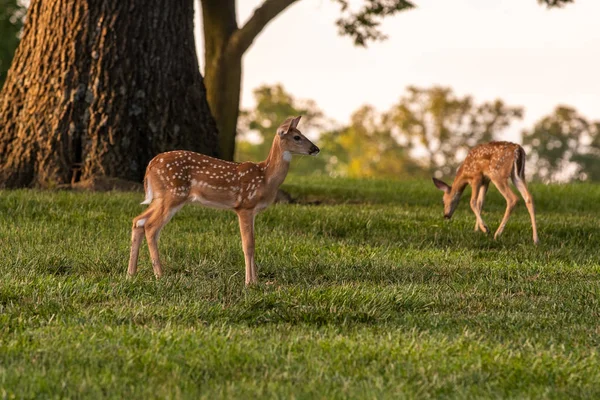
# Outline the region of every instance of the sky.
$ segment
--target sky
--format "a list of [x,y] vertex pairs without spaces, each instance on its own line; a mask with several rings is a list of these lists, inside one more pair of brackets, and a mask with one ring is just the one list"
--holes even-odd
[[[600,120],[600,0],[579,0],[561,9],[549,10],[532,0],[414,0],[418,7],[386,19],[381,27],[388,38],[385,42],[372,43],[366,49],[355,47],[350,38],[338,36],[335,20],[339,15],[339,6],[331,0],[301,0],[288,8],[267,26],[245,55],[243,61],[242,108],[251,108],[254,104],[251,90],[261,85],[281,83],[295,98],[313,99],[326,115],[341,123],[349,122],[351,113],[364,104],[371,104],[383,112],[395,104],[409,85],[424,87],[439,85],[451,87],[457,95],[472,95],[477,103],[502,98],[508,105],[525,107],[525,119],[507,129],[502,139],[520,141],[520,132],[551,112],[559,104],[574,106],[587,119]],[[238,24],[245,22],[262,0],[238,0]],[[200,19],[197,15],[196,38],[201,70],[204,63]],[[350,0],[356,6],[362,0]]]

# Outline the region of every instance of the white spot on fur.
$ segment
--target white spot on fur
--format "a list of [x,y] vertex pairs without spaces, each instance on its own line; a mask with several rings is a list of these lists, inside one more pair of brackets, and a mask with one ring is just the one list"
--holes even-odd
[[146,219],[144,218],[139,220],[138,220],[136,224],[136,227],[143,227],[145,225]]
[[288,151],[284,151],[283,156],[283,160],[287,162],[290,162],[292,158],[292,154]]

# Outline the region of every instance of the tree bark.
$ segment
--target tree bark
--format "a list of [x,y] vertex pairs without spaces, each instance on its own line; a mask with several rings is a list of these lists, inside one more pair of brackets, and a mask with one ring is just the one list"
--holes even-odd
[[218,154],[217,129],[207,104],[204,83],[198,67],[193,34],[193,0],[176,0],[167,4],[159,0],[61,0],[49,1],[33,0],[29,8],[24,34],[0,96],[0,187],[49,186],[102,176],[141,181],[148,161],[158,153],[173,149],[188,149],[211,155]]
[[205,47],[205,74],[208,103],[215,118],[219,133],[219,148],[221,157],[227,160],[232,160],[235,152],[235,139],[237,131],[237,122],[239,114],[242,68],[242,57],[257,36],[268,23],[286,8],[297,0],[266,0],[255,11],[251,17],[242,27],[238,29],[235,0],[201,0]]
[[242,64],[241,60],[242,56],[227,50],[229,42],[232,35],[238,28],[237,24],[235,0],[202,0],[202,8],[205,50],[205,72],[207,95],[209,105],[216,122],[219,133],[219,151],[222,158],[228,160],[233,160],[235,148],[235,139],[240,100]]

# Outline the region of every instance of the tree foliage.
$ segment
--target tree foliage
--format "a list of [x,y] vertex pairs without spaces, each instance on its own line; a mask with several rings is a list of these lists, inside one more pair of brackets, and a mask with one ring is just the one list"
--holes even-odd
[[[489,102],[477,103],[469,96],[459,97],[448,88],[436,86],[429,88],[408,87],[405,95],[387,112],[379,112],[369,105],[363,106],[353,113],[349,125],[322,131],[331,124],[313,101],[296,99],[279,84],[272,86],[264,85],[254,91],[256,108],[242,112],[239,129],[237,159],[259,161],[267,156],[277,124],[289,116],[303,115],[301,130],[310,134],[320,131],[315,142],[321,147],[321,153],[317,158],[307,157],[296,161],[292,172],[304,174],[325,174],[333,176],[390,178],[399,179],[433,174],[437,176],[452,175],[463,160],[468,150],[477,144],[500,139],[500,134],[523,115],[522,108],[507,105],[500,99]],[[529,156],[528,171],[532,170],[534,178],[545,182],[579,180],[600,181],[600,122],[590,122],[569,107],[561,106],[534,126],[532,130],[523,132],[523,144]]]
[[[372,106],[363,106],[353,114],[349,125],[322,133],[316,140],[323,151],[317,158],[305,157],[294,161],[293,172],[305,174],[326,174],[336,176],[363,177],[385,177],[398,178],[407,177],[419,168],[408,156],[408,152],[396,139],[386,121],[386,115],[378,113]],[[302,115],[301,130],[310,134],[327,126],[327,121],[313,100],[297,100],[280,85],[273,86],[261,86],[254,91],[257,106],[252,110],[244,111],[240,120],[240,139],[238,143],[237,160],[260,160],[266,158],[277,123],[292,115]],[[252,134],[256,135],[257,143],[250,141]]]
[[324,134],[322,139],[323,153],[327,153],[330,145],[332,149],[331,156],[328,161],[329,171],[341,176],[358,177],[405,178],[412,176],[418,171],[418,167],[410,158],[406,147],[401,145],[393,134],[385,114],[380,114],[371,106],[365,105],[353,113],[349,126],[342,129]]
[[422,153],[421,163],[428,172],[439,177],[451,175],[461,162],[469,148],[479,143],[493,140],[514,121],[522,117],[523,112],[521,108],[508,106],[499,100],[476,105],[470,96],[458,97],[448,88],[437,86],[429,88],[421,88],[410,86],[397,105],[393,107],[389,114],[390,121],[399,131],[400,136],[406,137],[410,148],[416,153]]
[[562,7],[567,4],[572,3],[574,3],[574,0],[538,0],[538,3],[543,4],[550,8],[555,7]]
[[546,182],[566,181],[570,179],[600,181],[600,122],[591,122],[579,114],[575,109],[564,106],[558,106],[552,114],[543,118],[530,130],[523,132],[523,143],[532,161],[533,168],[531,168],[533,178]]
[[384,18],[415,7],[414,3],[404,0],[373,0],[365,1],[361,8],[356,11],[351,10],[348,0],[334,0],[341,5],[341,12],[342,16],[336,21],[340,34],[350,36],[357,46],[366,46],[369,41],[385,40],[388,37],[378,29],[381,23]]

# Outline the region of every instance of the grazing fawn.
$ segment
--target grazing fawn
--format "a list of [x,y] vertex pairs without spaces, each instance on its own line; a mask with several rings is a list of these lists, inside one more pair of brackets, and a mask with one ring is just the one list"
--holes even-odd
[[238,217],[245,260],[245,285],[257,283],[257,273],[254,258],[255,247],[254,234],[254,222],[256,215],[267,207],[274,201],[279,187],[287,176],[292,154],[316,155],[321,151],[296,128],[301,117],[287,119],[277,130],[268,158],[260,163],[247,162],[239,163],[225,161],[189,151],[173,151],[160,154],[151,160],[146,170],[144,181],[146,196],[144,203],[150,205],[145,211],[133,220],[131,249],[128,270],[128,275],[133,276],[137,270],[139,248],[145,234],[151,257],[154,274],[158,278],[163,274],[157,245],[160,231],[185,204],[195,202],[210,207],[236,211]]
[[437,188],[443,191],[444,217],[450,219],[455,210],[466,185],[470,184],[472,188],[470,206],[476,217],[475,231],[480,230],[489,234],[489,229],[481,217],[484,200],[490,181],[494,183],[497,188],[506,200],[507,206],[503,219],[494,236],[495,240],[501,235],[510,216],[517,202],[518,198],[510,188],[508,182],[509,176],[524,199],[531,218],[533,234],[533,240],[535,244],[539,243],[535,218],[535,209],[532,197],[527,187],[524,174],[526,155],[524,149],[518,144],[507,142],[492,142],[479,145],[470,150],[465,160],[458,170],[452,186],[448,185],[440,180],[433,178],[433,182]]

